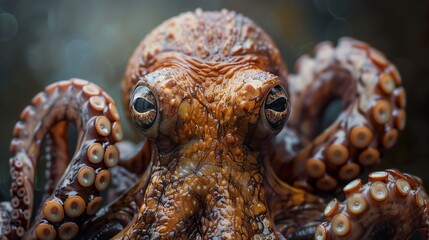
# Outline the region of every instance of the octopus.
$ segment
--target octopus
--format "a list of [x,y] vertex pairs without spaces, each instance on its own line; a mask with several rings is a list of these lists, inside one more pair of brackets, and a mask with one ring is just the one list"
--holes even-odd
[[[349,38],[340,39],[337,46],[325,41],[315,47],[315,57],[303,56],[296,62],[295,73],[289,75],[276,46],[269,36],[251,20],[233,11],[206,12],[199,9],[169,19],[153,30],[139,45],[130,59],[122,81],[123,102],[131,122],[142,136],[142,143],[122,140],[124,135],[115,101],[97,85],[81,79],[72,79],[54,83],[35,96],[22,113],[14,129],[10,149],[11,199],[0,203],[0,239],[314,239],[429,239],[428,197],[419,178],[393,169],[371,172],[371,167],[380,162],[383,150],[393,147],[406,122],[406,98],[398,70],[382,53],[363,42]],[[36,179],[36,166],[42,155],[46,158],[45,175],[46,183],[40,206],[35,206],[34,187]],[[342,102],[341,112],[329,126],[322,127],[324,112],[335,99]],[[76,127],[77,141],[73,154],[68,154],[70,146],[68,127],[72,124]]]

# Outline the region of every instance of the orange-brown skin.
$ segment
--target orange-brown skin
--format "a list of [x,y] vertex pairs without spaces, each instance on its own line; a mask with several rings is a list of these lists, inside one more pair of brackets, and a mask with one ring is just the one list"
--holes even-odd
[[[428,198],[417,178],[393,170],[371,174],[369,184],[350,180],[361,174],[361,170],[379,161],[379,150],[392,146],[405,122],[405,97],[398,72],[382,55],[364,43],[349,39],[342,40],[337,48],[325,43],[318,46],[315,60],[305,58],[297,63],[298,74],[289,77],[276,47],[267,34],[249,19],[233,12],[205,12],[198,10],[193,13],[186,13],[166,21],[149,34],[137,48],[130,60],[123,81],[123,101],[136,128],[145,138],[144,144],[135,145],[126,141],[114,145],[122,136],[114,101],[98,87],[79,80],[66,81],[50,86],[33,100],[34,107],[27,108],[21,117],[25,122],[17,123],[11,148],[16,155],[11,161],[11,174],[14,181],[11,187],[12,201],[0,203],[0,233],[3,239],[33,238],[56,239],[149,239],[312,239],[315,235],[317,239],[355,239],[372,238],[389,228],[388,236],[403,239],[422,228],[421,235],[428,239]],[[34,174],[40,141],[46,136],[48,160],[59,168],[47,166],[47,193],[34,222],[30,225]],[[321,111],[334,98],[342,98],[346,104],[338,119],[319,136],[318,126]],[[67,121],[76,122],[79,136],[76,153],[71,160],[67,158]],[[109,192],[110,204],[95,215],[103,199],[99,194],[107,187],[109,179],[114,179],[115,190]],[[344,185],[346,200],[342,203],[336,200],[329,202],[329,194],[337,194]],[[287,89],[292,98],[291,103],[294,108],[289,124],[283,127],[291,111]],[[84,111],[63,111],[70,106]],[[31,158],[31,162],[22,161],[22,157]],[[389,217],[377,214],[386,211]],[[370,222],[366,222],[366,216],[371,216]]]
[[157,98],[159,110],[156,122],[149,130],[143,130],[143,134],[153,140],[160,153],[160,158],[154,162],[151,179],[146,191],[144,201],[137,216],[131,225],[116,237],[144,235],[151,237],[190,238],[198,237],[247,238],[254,236],[275,237],[274,231],[265,201],[261,147],[275,133],[261,116],[261,109],[265,101],[265,97],[272,88],[279,85],[286,88],[285,79],[272,74],[281,72],[281,76],[285,76],[285,69],[281,63],[278,51],[263,31],[246,18],[229,12],[217,13],[206,13],[198,12],[194,14],[189,13],[168,21],[153,31],[141,44],[132,57],[124,80],[123,89],[128,92],[124,96],[131,96],[131,90],[140,85],[147,86]]

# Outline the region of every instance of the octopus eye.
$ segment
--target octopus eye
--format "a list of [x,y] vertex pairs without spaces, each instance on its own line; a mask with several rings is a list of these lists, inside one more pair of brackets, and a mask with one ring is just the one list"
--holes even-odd
[[156,119],[158,106],[155,98],[153,94],[150,89],[145,86],[138,86],[134,91],[131,101],[132,113],[136,121],[137,125],[146,129],[150,128],[152,126]]
[[264,108],[264,114],[266,119],[269,124],[274,130],[279,131],[283,127],[286,122],[288,118],[290,113],[290,109],[288,95],[284,88],[280,86],[276,86],[270,90],[265,101]]

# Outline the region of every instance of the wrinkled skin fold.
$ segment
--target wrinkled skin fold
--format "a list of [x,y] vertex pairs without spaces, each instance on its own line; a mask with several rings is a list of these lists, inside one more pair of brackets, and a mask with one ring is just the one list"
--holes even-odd
[[[52,84],[33,98],[31,105],[25,108],[15,127],[10,148],[11,199],[0,203],[0,233],[3,239],[275,239],[403,239],[412,238],[429,239],[428,197],[419,178],[390,169],[365,175],[368,170],[380,161],[381,151],[393,147],[405,123],[405,94],[398,71],[382,54],[365,43],[347,38],[341,39],[336,47],[329,43],[322,43],[315,47],[315,57],[304,56],[296,63],[296,74],[288,74],[277,47],[266,33],[248,18],[231,11],[207,12],[197,10],[171,18],[153,30],[139,45],[130,59],[122,83],[124,107],[129,110],[128,117],[143,139],[138,145],[124,140],[115,101],[98,86],[83,80],[73,79]],[[45,193],[40,206],[33,217],[35,169],[42,152],[47,157]],[[336,100],[342,100],[342,109],[336,120],[326,129],[322,128],[322,117],[328,105]],[[76,126],[78,140],[74,155],[69,157],[67,129],[70,122]]]

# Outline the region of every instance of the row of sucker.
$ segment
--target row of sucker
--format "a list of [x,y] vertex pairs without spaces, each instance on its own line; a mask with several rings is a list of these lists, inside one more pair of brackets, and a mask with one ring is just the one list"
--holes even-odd
[[[291,116],[290,127],[298,131],[308,143],[294,159],[293,171],[282,171],[290,165],[280,168],[279,175],[283,179],[307,190],[327,192],[336,191],[360,174],[363,168],[371,167],[380,161],[380,150],[384,148],[391,148],[395,143],[398,137],[398,132],[405,127],[405,92],[401,84],[401,79],[397,70],[381,53],[362,42],[348,38],[342,38],[337,48],[333,48],[330,43],[319,44],[316,48],[316,57],[312,59],[306,56],[297,62],[298,74],[290,79],[290,91],[295,114]],[[328,96],[340,98],[343,102],[343,108],[334,123],[318,136],[310,136],[317,131],[314,123],[321,121],[319,111],[329,104]],[[292,172],[292,176],[284,176],[283,172]]]
[[[119,121],[119,115],[114,100],[99,87],[92,83],[77,78],[52,84],[33,98],[32,105],[27,106],[21,115],[21,119],[16,125],[10,149],[14,155],[10,161],[10,171],[12,179],[11,194],[10,229],[2,229],[2,234],[11,239],[23,237],[27,238],[52,239],[73,239],[77,234],[80,226],[86,219],[95,214],[102,205],[103,197],[99,194],[108,187],[111,180],[111,175],[109,168],[115,167],[119,160],[119,150],[114,144],[122,139],[123,131]],[[55,124],[62,121],[67,121],[75,124],[78,134],[78,141],[75,153],[62,177],[53,192],[42,204],[36,215],[34,222],[29,230],[33,200],[35,170],[41,146],[44,138],[55,125]]]
[[56,123],[50,130],[48,135],[47,133],[44,138],[45,152],[44,156],[46,160],[45,179],[46,179],[45,184],[44,193],[41,199],[41,203],[52,194],[55,189],[57,183],[62,176],[65,170],[69,164],[69,159],[68,152],[69,154],[68,137],[68,126],[70,124],[66,121]]
[[419,179],[407,174],[403,174],[396,170],[389,170],[370,173],[368,183],[363,184],[361,179],[356,179],[352,181],[343,188],[346,197],[345,201],[341,202],[335,198],[328,203],[324,211],[327,221],[319,225],[316,230],[315,239],[319,240],[340,239],[374,239],[382,237],[385,239],[395,239],[408,239],[415,234],[414,230],[428,228],[429,222],[428,197],[423,188]]

